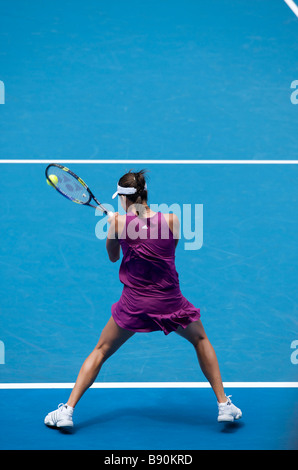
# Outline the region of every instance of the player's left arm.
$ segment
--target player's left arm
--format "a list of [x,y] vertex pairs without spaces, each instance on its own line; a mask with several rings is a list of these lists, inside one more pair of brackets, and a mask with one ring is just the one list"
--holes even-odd
[[120,259],[120,244],[118,238],[119,221],[118,218],[119,214],[114,212],[113,216],[108,219],[108,221],[110,224],[109,230],[108,232],[106,244],[106,248],[108,253],[109,259],[114,263]]

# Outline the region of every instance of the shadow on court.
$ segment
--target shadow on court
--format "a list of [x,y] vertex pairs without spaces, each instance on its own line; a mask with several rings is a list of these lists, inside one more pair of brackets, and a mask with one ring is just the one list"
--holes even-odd
[[173,410],[171,409],[167,410],[153,407],[137,408],[130,407],[126,408],[118,409],[104,413],[98,414],[94,417],[84,421],[78,422],[75,427],[78,432],[81,429],[93,426],[101,426],[110,421],[117,421],[122,420],[132,422],[147,420],[146,421],[169,423],[175,425],[202,426],[206,426],[214,424],[214,415],[209,413],[207,414],[203,409],[192,413],[187,409],[181,408],[178,410]]
[[230,434],[234,433],[238,431],[245,426],[245,424],[243,420],[239,420],[232,422],[220,423],[221,428],[220,431],[220,432]]

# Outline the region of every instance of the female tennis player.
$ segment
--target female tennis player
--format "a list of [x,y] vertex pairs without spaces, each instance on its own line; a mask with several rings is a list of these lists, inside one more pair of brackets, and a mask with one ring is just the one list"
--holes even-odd
[[186,339],[194,346],[201,369],[212,387],[218,403],[218,421],[233,421],[241,417],[242,413],[225,394],[216,354],[204,330],[200,317],[200,310],[192,305],[181,293],[178,276],[175,266],[175,251],[179,238],[179,219],[173,214],[164,214],[152,211],[147,203],[147,188],[144,170],[135,173],[129,172],[120,178],[114,198],[119,195],[126,215],[115,214],[109,218],[110,225],[106,245],[109,258],[112,262],[117,262],[120,258],[121,247],[123,254],[119,275],[123,288],[122,294],[118,302],[112,305],[110,318],[102,332],[97,345],[82,365],[74,387],[66,404],[59,405],[58,409],[48,414],[44,421],[46,425],[65,429],[73,427],[73,411],[78,402],[87,389],[93,384],[104,362],[122,345],[137,332],[149,332],[161,330],[166,336],[171,332],[175,332]]

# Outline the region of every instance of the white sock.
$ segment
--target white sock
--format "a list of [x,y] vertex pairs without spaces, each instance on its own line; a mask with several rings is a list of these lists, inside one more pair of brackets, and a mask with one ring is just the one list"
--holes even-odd
[[222,403],[217,402],[218,405],[226,405],[228,402],[228,398],[227,401]]

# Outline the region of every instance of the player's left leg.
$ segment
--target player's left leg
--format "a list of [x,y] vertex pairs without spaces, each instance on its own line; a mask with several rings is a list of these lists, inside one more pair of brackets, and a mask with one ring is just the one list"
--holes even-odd
[[126,330],[117,325],[113,317],[111,317],[102,332],[98,342],[94,349],[84,362],[78,375],[76,383],[67,402],[68,405],[74,408],[77,403],[86,390],[92,385],[98,374],[104,362],[113,354],[134,334],[134,332]]
[[45,417],[44,423],[49,426],[59,428],[66,430],[73,428],[73,419],[72,419],[74,407],[88,388],[92,385],[98,374],[104,362],[113,354],[118,350],[120,346],[124,344],[134,333],[126,330],[117,325],[112,316],[103,330],[97,345],[91,353],[86,359],[83,364],[78,375],[75,385],[66,404],[59,405],[58,409],[51,412]]

